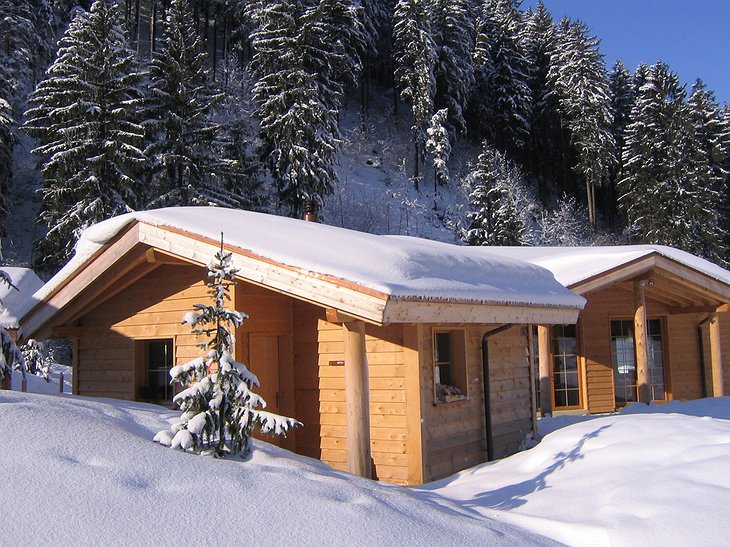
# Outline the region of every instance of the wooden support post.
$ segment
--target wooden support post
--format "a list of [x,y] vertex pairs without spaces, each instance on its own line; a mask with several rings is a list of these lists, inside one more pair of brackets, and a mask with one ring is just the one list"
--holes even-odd
[[538,333],[538,357],[540,384],[540,402],[541,412],[543,416],[552,413],[552,391],[551,370],[550,347],[550,327],[545,325],[538,325],[537,329]]
[[361,321],[343,322],[345,371],[346,425],[348,464],[348,470],[356,475],[368,478],[372,476],[370,440],[369,395],[368,367],[365,340],[365,324]]
[[529,375],[531,398],[530,396],[531,404],[532,430],[535,437],[537,437],[537,408],[539,403],[536,399],[536,382],[535,361],[533,324],[527,324],[527,357],[529,368]]
[[712,383],[712,397],[722,397],[724,394],[723,368],[721,350],[721,339],[719,317],[719,313],[711,313],[709,320],[710,354],[711,361]]
[[634,282],[634,302],[635,306],[634,321],[634,338],[636,357],[637,387],[638,393],[638,401],[646,403],[651,402],[651,392],[649,382],[648,348],[646,327],[647,319],[644,285],[646,281],[639,280]]

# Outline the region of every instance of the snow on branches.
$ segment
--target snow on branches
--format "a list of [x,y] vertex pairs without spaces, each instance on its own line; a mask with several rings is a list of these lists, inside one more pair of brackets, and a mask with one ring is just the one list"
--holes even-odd
[[180,421],[167,430],[160,431],[153,439],[164,445],[185,450],[213,449],[215,456],[220,458],[229,453],[245,456],[251,451],[250,437],[255,427],[264,434],[282,435],[302,424],[296,420],[261,410],[266,407],[266,401],[252,390],[260,385],[258,378],[242,363],[235,360],[230,352],[234,342],[233,330],[241,326],[248,317],[245,313],[225,308],[226,301],[230,299],[230,289],[235,283],[236,270],[231,264],[231,253],[224,251],[222,238],[221,247],[208,267],[208,292],[214,305],[195,304],[195,310],[184,314],[183,323],[190,325],[194,333],[205,336],[208,340],[200,344],[207,354],[182,365],[173,367],[170,371],[171,381],[187,387],[173,398],[182,411]]

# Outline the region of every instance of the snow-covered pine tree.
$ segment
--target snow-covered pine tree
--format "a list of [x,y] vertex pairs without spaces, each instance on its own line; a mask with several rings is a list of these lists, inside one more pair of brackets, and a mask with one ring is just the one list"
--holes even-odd
[[208,267],[208,292],[214,304],[195,304],[195,310],[185,314],[182,322],[190,325],[194,333],[207,337],[207,341],[200,344],[206,355],[172,368],[169,373],[173,381],[187,387],[173,398],[182,411],[181,420],[169,430],[160,431],[153,439],[164,445],[185,450],[212,448],[217,458],[228,454],[246,456],[251,450],[251,436],[255,427],[265,434],[281,435],[303,424],[296,420],[261,410],[266,407],[266,401],[251,390],[259,385],[258,377],[233,358],[234,330],[240,327],[248,316],[244,313],[226,308],[226,304],[230,299],[230,287],[235,284],[236,269],[232,266],[231,253],[225,251],[221,235],[221,247]]
[[640,87],[627,129],[623,156],[625,175],[619,183],[619,205],[626,214],[629,232],[637,241],[671,245],[713,260],[718,260],[722,253],[718,251],[722,233],[719,227],[717,205],[719,196],[713,186],[712,170],[702,149],[685,102],[685,91],[678,78],[663,62],[649,68],[644,85]]
[[276,185],[280,205],[287,207],[291,216],[301,217],[305,203],[310,202],[320,205],[323,197],[331,193],[337,177],[334,170],[335,154],[339,139],[338,118],[344,84],[356,80],[360,70],[359,51],[362,46],[362,26],[355,5],[350,2],[321,1],[310,6],[298,0],[259,1],[250,3],[249,12],[255,29],[251,36],[254,53],[251,66],[256,79],[253,90],[266,157]]
[[543,3],[539,1],[535,12],[527,12],[527,19],[520,36],[530,68],[528,83],[531,95],[530,122],[530,136],[525,156],[525,161],[531,174],[537,179],[537,191],[540,202],[545,208],[551,201],[551,195],[557,190],[559,175],[569,168],[562,165],[565,158],[562,148],[568,146],[569,138],[561,123],[558,100],[548,84],[548,75],[557,41],[557,29],[550,14],[546,9]]
[[56,269],[68,259],[81,232],[90,225],[105,219],[137,208],[141,187],[137,175],[146,160],[139,146],[143,138],[143,128],[135,122],[138,94],[137,84],[139,77],[133,52],[129,48],[119,23],[118,11],[114,4],[104,0],[96,0],[88,12],[79,11],[60,42],[57,57],[47,72],[47,78],[38,84],[29,101],[32,106],[26,113],[25,131],[40,143],[33,151],[42,158],[43,200],[39,220],[49,228],[48,233],[38,243],[38,266],[43,269]]
[[434,106],[436,110],[447,109],[448,113],[447,129],[454,138],[458,135],[466,133],[467,127],[464,114],[474,89],[475,80],[472,55],[475,41],[475,21],[471,0],[434,0],[431,14],[433,38],[436,47],[435,84]]
[[613,119],[611,130],[616,146],[616,162],[609,176],[609,181],[606,185],[604,212],[611,227],[614,228],[618,225],[616,217],[618,209],[617,202],[617,183],[623,176],[624,171],[622,154],[625,142],[625,132],[635,100],[635,91],[633,85],[633,77],[621,61],[616,61],[609,77],[609,86]]
[[49,377],[51,361],[43,344],[34,339],[30,339],[19,348],[24,358],[25,363],[25,367],[28,373],[42,377],[46,382],[50,381]]
[[221,128],[212,121],[212,112],[223,96],[216,90],[210,72],[206,69],[207,57],[203,49],[203,42],[196,28],[194,14],[187,0],[172,0],[166,14],[164,25],[164,39],[154,54],[148,70],[148,82],[142,115],[147,134],[145,153],[149,158],[152,178],[145,200],[145,208],[179,205],[218,205],[235,207],[239,204],[236,196],[225,191],[216,173],[236,167],[215,153],[212,143]]
[[553,52],[551,67],[548,76],[549,85],[558,99],[563,122],[569,129],[571,144],[575,152],[576,164],[572,167],[584,181],[589,224],[595,229],[597,221],[596,200],[596,189],[604,185],[615,162],[615,143],[611,131],[612,117],[608,81],[602,55],[597,51],[598,40],[588,35],[588,28],[581,23],[562,20],[558,34],[558,43]]
[[430,125],[427,131],[427,139],[425,145],[427,151],[432,155],[435,174],[435,178],[436,184],[442,185],[446,185],[449,180],[448,162],[451,155],[452,149],[446,124],[448,115],[448,109],[441,109],[432,116]]
[[436,61],[436,47],[431,32],[431,26],[428,5],[425,0],[399,0],[396,6],[394,16],[394,36],[393,41],[395,72],[395,79],[400,90],[400,97],[411,104],[413,119],[412,131],[414,148],[414,179],[417,189],[420,176],[420,161],[424,154],[427,136],[426,132],[433,112],[433,104],[435,89],[435,79],[434,72]]
[[524,224],[519,215],[515,201],[517,187],[522,183],[522,177],[518,169],[499,151],[485,143],[483,150],[479,157],[476,167],[467,177],[466,183],[471,189],[470,198],[472,211],[467,214],[471,224],[462,236],[468,245],[494,245],[501,246],[522,244],[525,233]]
[[480,129],[480,136],[488,138],[500,150],[505,151],[512,156],[516,156],[525,148],[529,135],[529,124],[531,100],[528,83],[529,77],[528,63],[520,36],[521,16],[511,0],[483,0],[477,26],[476,46],[474,52],[475,66],[484,87],[479,92],[480,111],[484,118],[479,119]]
[[0,236],[4,236],[6,232],[6,222],[9,209],[8,192],[12,175],[12,150],[15,140],[12,130],[14,123],[11,106],[5,98],[7,96],[4,92],[3,88],[3,84],[0,80]]

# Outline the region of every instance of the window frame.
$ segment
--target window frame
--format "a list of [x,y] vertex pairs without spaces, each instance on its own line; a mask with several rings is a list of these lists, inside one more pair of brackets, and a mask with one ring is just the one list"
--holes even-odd
[[[550,367],[551,389],[551,398],[554,411],[558,411],[579,410],[584,408],[584,391],[583,387],[584,383],[583,372],[581,364],[580,326],[577,322],[576,324],[550,325]],[[575,374],[577,381],[575,388],[561,388],[561,391],[566,391],[566,401],[568,391],[576,391],[578,395],[578,403],[574,405],[557,405],[556,388],[557,388],[556,379],[556,358],[562,357],[564,361],[569,357],[575,357]],[[563,328],[570,327],[575,328],[575,336],[572,337],[575,341],[574,353],[555,353],[557,339],[556,334],[557,328]],[[560,339],[568,338],[572,338],[563,336]],[[539,373],[536,380],[539,382]]]
[[[647,341],[649,384],[652,396],[651,402],[662,403],[670,401],[669,355],[667,351],[668,345],[668,332],[666,318],[662,316],[648,316],[646,328]],[[616,373],[614,346],[613,323],[618,322],[624,322],[629,323],[633,348],[632,356],[635,376],[637,366],[634,317],[618,316],[609,318],[609,349],[611,362],[612,380],[614,395],[614,403],[616,408],[621,408],[639,400],[638,385],[638,376],[635,380],[635,390],[634,394],[635,400],[631,401],[619,401],[616,396],[617,392]],[[655,399],[654,395],[657,384],[652,381],[652,372],[658,368],[651,365],[654,361],[651,352],[651,321],[659,325],[660,345],[662,368],[662,378],[664,395],[663,399]]]
[[[432,346],[431,363],[433,374],[433,399],[435,405],[447,404],[467,400],[469,396],[466,351],[466,337],[464,329],[433,328],[431,334],[431,342]],[[446,394],[439,398],[438,380],[441,374],[436,372],[447,365],[449,369],[451,384],[440,384],[454,387],[459,390],[461,394]],[[449,356],[448,360],[437,361],[439,350],[437,338],[445,335],[449,335]]]

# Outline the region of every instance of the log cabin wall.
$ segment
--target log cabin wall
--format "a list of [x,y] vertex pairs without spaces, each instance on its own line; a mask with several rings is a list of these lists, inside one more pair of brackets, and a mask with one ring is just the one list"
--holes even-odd
[[720,313],[721,347],[723,367],[723,374],[725,390],[725,395],[730,395],[730,313]]
[[515,326],[507,331],[489,338],[489,349],[491,416],[494,458],[500,459],[520,451],[526,438],[532,430],[532,391],[526,326]]

